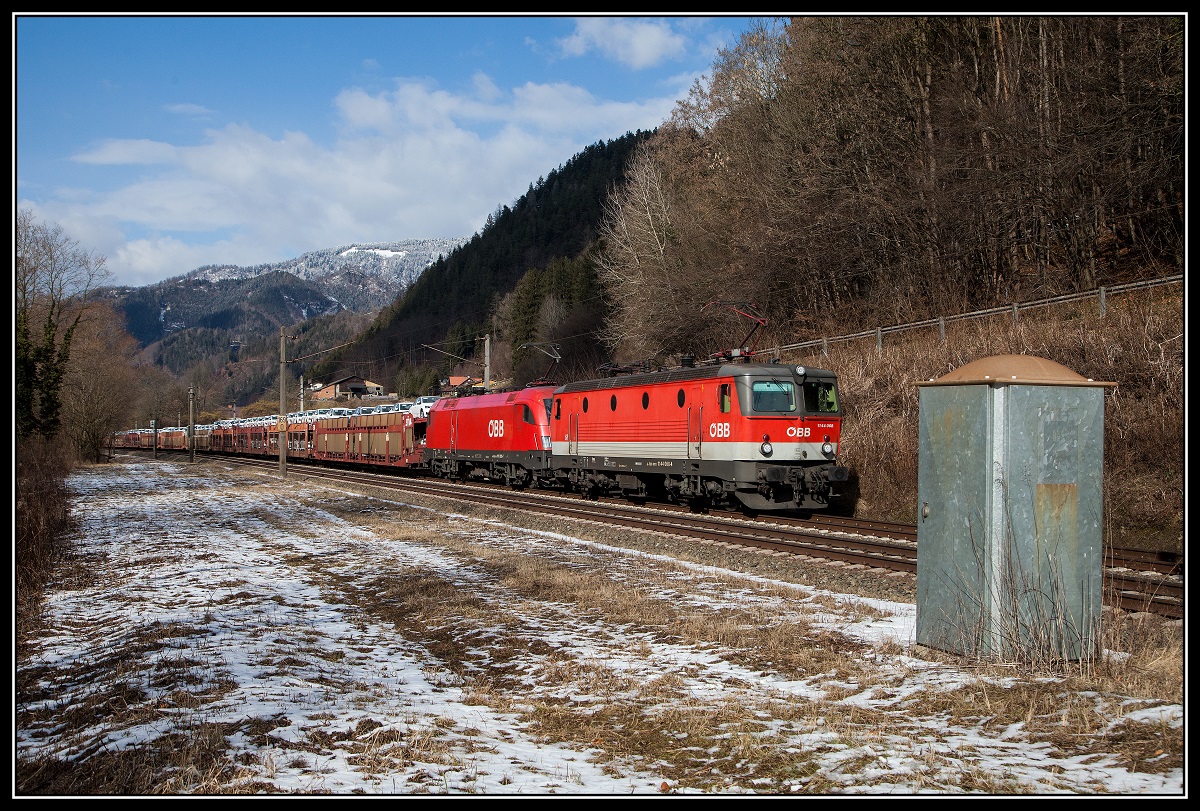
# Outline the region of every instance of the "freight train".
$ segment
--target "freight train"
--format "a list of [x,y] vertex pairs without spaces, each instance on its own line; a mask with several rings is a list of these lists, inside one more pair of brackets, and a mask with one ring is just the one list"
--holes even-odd
[[[772,363],[719,363],[559,384],[532,384],[521,390],[436,400],[425,417],[403,412],[341,416],[310,412],[216,423],[194,430],[197,452],[278,458],[282,435],[287,461],[411,471],[449,479],[498,481],[516,489],[531,487],[578,492],[587,497],[620,496],[636,501],[663,501],[752,512],[807,512],[829,508],[848,472],[838,461],[842,412],[835,373],[821,369]],[[145,429],[116,435],[115,447],[154,448],[155,438]],[[187,449],[186,428],[159,429],[159,448]]]

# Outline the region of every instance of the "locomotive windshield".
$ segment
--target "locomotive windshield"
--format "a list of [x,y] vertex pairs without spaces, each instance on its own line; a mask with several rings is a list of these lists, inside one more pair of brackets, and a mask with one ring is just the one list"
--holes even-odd
[[837,413],[839,409],[836,387],[835,383],[831,381],[815,380],[806,380],[803,385],[804,399],[804,405],[807,413]]
[[838,398],[836,380],[829,378],[803,378],[799,381],[781,378],[752,381],[750,387],[750,411],[756,414],[795,414],[800,411],[804,414],[838,414],[840,409]]
[[796,410],[795,384],[788,380],[754,380],[751,387],[751,410],[756,413],[790,413]]

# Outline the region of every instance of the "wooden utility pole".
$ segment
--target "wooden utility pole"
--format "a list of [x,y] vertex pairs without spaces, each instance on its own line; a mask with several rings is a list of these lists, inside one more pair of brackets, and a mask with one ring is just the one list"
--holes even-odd
[[286,479],[287,429],[286,386],[285,378],[286,358],[286,332],[285,327],[281,325],[280,330],[279,407],[278,426],[279,475]]
[[189,386],[189,417],[188,430],[189,462],[195,462],[195,435],[194,412],[194,406],[195,386]]
[[491,392],[490,351],[490,334],[485,334],[485,352],[484,375],[484,390],[485,394]]

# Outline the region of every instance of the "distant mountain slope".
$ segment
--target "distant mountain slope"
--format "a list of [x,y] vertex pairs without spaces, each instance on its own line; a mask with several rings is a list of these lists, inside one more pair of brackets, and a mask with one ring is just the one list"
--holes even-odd
[[389,304],[419,278],[428,266],[466,242],[466,239],[437,239],[429,238],[392,242],[356,244],[310,252],[297,258],[274,263],[243,267],[224,265],[203,266],[183,275],[182,279],[202,279],[212,282],[234,279],[247,279],[277,272],[289,273],[299,279],[312,282],[327,295],[341,303],[347,309],[362,313],[377,310]]
[[417,239],[405,241],[351,245],[311,252],[290,260],[253,266],[209,265],[143,288],[109,288],[100,293],[124,313],[129,331],[145,347],[181,331],[196,328],[226,330],[248,340],[276,330],[279,326],[345,310],[363,313],[374,312],[392,303],[418,279],[429,265],[464,243],[465,239]]
[[277,330],[280,325],[338,312],[345,308],[338,300],[328,295],[315,283],[299,279],[287,273],[275,272],[258,277],[212,281],[201,278],[192,279],[180,278],[141,288],[111,290],[115,304],[123,310],[128,330],[144,346],[149,346],[171,335],[194,329],[214,329],[228,332],[237,337],[258,337]]

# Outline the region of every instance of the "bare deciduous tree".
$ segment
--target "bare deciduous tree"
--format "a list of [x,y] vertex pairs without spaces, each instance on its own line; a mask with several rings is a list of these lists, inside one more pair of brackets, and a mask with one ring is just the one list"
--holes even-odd
[[615,317],[607,326],[609,343],[615,348],[633,357],[651,357],[667,351],[684,317],[685,304],[679,295],[683,273],[678,254],[678,240],[673,221],[673,203],[663,175],[650,150],[643,145],[629,162],[624,185],[612,194],[606,204],[600,235],[606,250],[598,257],[598,276],[615,303]]
[[30,210],[18,209],[15,231],[15,377],[16,421],[18,437],[40,436],[51,439],[58,431],[61,418],[61,392],[75,330],[85,311],[88,294],[107,278],[105,258],[83,248],[57,225],[39,222]]
[[101,461],[111,434],[124,426],[128,417],[131,395],[136,389],[136,376],[132,364],[137,351],[136,341],[126,332],[121,316],[109,307],[95,307],[78,326],[73,340],[71,357],[64,380],[63,400],[64,432],[74,446],[80,458]]
[[628,183],[609,200],[604,280],[619,310],[610,320],[610,341],[637,350],[678,349],[681,325],[692,341],[714,337],[709,327],[690,318],[699,303],[728,296],[749,300],[768,316],[781,343],[817,332],[907,321],[1126,281],[1183,267],[1183,19],[1167,17],[792,17],[785,28],[762,26],[717,57],[710,80],[697,84],[629,171]]

